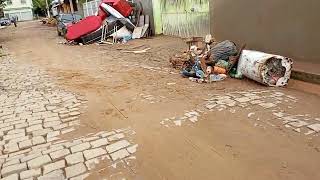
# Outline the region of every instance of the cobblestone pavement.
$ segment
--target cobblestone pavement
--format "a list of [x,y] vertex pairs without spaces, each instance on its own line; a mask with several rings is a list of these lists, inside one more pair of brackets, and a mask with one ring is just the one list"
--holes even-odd
[[[246,118],[255,120],[254,126],[258,126],[263,127],[262,123],[272,126],[276,126],[269,120],[278,120],[282,126],[289,128],[299,133],[303,133],[307,135],[315,134],[320,132],[320,118],[313,117],[309,114],[291,114],[285,111],[285,109],[292,109],[293,104],[298,102],[298,98],[286,94],[278,90],[264,90],[254,89],[256,90],[242,91],[237,91],[224,94],[209,95],[210,99],[206,99],[204,103],[199,105],[197,109],[189,111],[186,111],[184,115],[180,117],[173,117],[164,119],[160,122],[163,126],[168,127],[182,126],[184,124],[189,123],[196,123],[200,118],[202,114],[215,111],[217,112],[226,111],[233,114],[240,110],[244,110],[248,113]],[[262,117],[267,117],[270,119],[260,119],[259,115]],[[270,116],[265,116],[262,114],[270,114]]]
[[[130,42],[126,44],[106,45],[67,46],[57,43],[64,39],[57,37],[55,28],[45,26],[38,22],[21,22],[18,28],[9,27],[0,31],[1,45],[9,50],[14,62],[7,59],[0,60],[0,128],[2,133],[0,137],[0,178],[22,179],[31,176],[35,179],[82,179],[86,177],[91,180],[157,180],[172,179],[176,180],[197,179],[278,180],[320,179],[319,167],[320,139],[316,129],[319,123],[320,87],[292,80],[286,88],[276,88],[266,87],[248,79],[238,80],[230,78],[218,83],[206,84],[195,83],[181,77],[178,70],[168,67],[168,59],[176,54],[183,52],[187,47],[182,39],[173,37],[161,36]],[[137,49],[145,45],[151,48],[147,53],[137,54],[123,52],[128,50]],[[35,139],[37,130],[27,129],[33,124],[49,132]],[[59,118],[44,127],[47,118],[44,112],[50,112]],[[17,136],[26,136],[26,144],[12,136],[12,128],[23,129],[16,132]],[[73,115],[67,104],[74,105],[78,103]],[[27,99],[26,103],[33,100],[30,104],[20,105],[22,98]],[[32,121],[38,110],[40,119]],[[5,152],[9,147],[15,147],[14,152]],[[71,117],[76,117],[68,122],[62,122]],[[24,129],[13,123],[24,124]],[[19,111],[26,112],[25,116],[20,115]],[[43,141],[46,141],[38,145],[31,144]],[[64,108],[60,112],[54,108]],[[72,100],[62,99],[71,96]],[[8,115],[18,119],[13,120]]]
[[19,66],[10,58],[0,59],[0,156],[1,178],[8,180],[23,179],[37,179],[41,180],[54,179],[83,179],[89,176],[90,171],[102,160],[105,160],[113,162],[131,160],[135,158],[134,154],[138,145],[133,145],[129,138],[135,132],[128,128],[109,131],[103,131],[89,134],[69,140],[60,138],[61,135],[69,133],[76,130],[80,123],[79,117],[85,107],[86,101],[84,97],[64,90],[58,87],[54,83],[54,79],[51,78],[44,72],[35,67],[29,65]]

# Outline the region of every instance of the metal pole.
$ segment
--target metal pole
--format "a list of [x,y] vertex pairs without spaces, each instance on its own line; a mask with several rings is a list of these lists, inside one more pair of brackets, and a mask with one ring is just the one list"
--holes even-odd
[[74,14],[73,1],[74,0],[69,0],[70,4],[71,12],[71,14]]
[[88,1],[86,0],[86,8],[87,16],[89,16]]
[[48,3],[48,0],[46,0],[46,3],[47,15],[49,19],[51,17]]
[[93,9],[93,5],[92,1],[90,2],[91,8],[91,15],[94,15]]

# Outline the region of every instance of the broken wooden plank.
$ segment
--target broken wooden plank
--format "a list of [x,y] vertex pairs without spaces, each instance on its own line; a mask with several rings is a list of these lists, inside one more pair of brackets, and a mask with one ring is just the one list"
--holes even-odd
[[132,37],[132,39],[140,39],[142,35],[143,27],[144,26],[140,27],[136,27],[133,32]]
[[143,50],[131,51],[121,51],[127,53],[132,53],[136,54],[145,53],[152,48],[147,48]]

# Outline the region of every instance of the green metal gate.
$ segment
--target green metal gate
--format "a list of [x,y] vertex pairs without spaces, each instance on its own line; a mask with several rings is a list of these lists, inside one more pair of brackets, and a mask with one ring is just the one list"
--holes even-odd
[[168,35],[183,37],[204,36],[210,33],[210,21],[209,4],[209,0],[161,0],[161,12],[162,28],[163,34]]

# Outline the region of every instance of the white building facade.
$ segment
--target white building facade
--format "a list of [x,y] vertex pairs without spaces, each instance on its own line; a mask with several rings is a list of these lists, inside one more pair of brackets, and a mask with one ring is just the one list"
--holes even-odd
[[18,21],[24,21],[33,20],[33,15],[32,6],[33,8],[32,0],[7,0],[6,5],[4,9],[4,13],[5,17],[18,17]]

